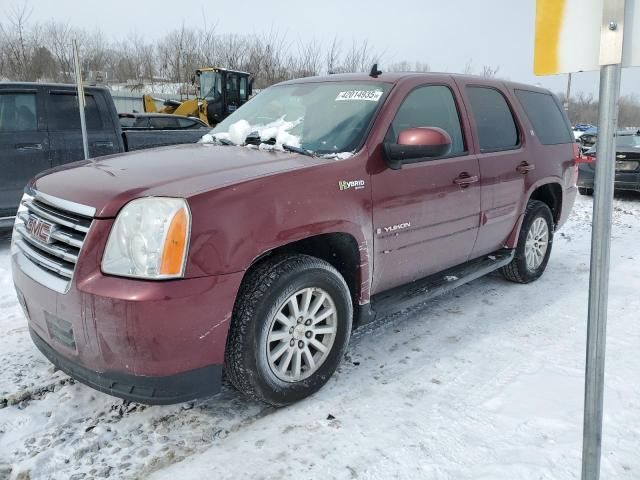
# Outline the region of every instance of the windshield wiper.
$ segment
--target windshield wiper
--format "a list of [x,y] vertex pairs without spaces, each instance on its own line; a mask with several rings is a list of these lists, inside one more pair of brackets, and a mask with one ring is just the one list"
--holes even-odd
[[[245,144],[250,145],[254,145],[258,146],[261,144],[272,145],[276,145],[276,138],[271,138],[266,140],[262,140],[257,132],[252,132],[247,136],[245,140]],[[315,157],[314,153],[308,150],[301,147],[298,147],[287,144],[280,144],[283,150],[304,155],[308,156]]]
[[314,153],[308,150],[301,147],[296,147],[291,145],[285,144],[281,144],[282,148],[286,151],[297,153],[308,156],[312,157],[316,157]]
[[221,138],[214,136],[212,136],[214,143],[217,144],[229,146],[237,145],[231,141],[227,139]]

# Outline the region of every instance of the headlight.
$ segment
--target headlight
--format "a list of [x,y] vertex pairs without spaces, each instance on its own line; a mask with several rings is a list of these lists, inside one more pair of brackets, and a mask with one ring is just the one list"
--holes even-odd
[[190,233],[191,216],[186,201],[182,199],[159,197],[148,197],[131,201],[119,213],[110,232],[102,262],[102,273],[131,277],[150,279],[161,279],[183,277]]

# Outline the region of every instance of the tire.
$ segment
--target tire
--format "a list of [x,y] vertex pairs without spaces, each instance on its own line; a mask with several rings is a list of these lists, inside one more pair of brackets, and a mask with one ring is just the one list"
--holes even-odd
[[[521,228],[513,260],[507,265],[501,269],[501,272],[506,279],[513,282],[526,284],[537,280],[543,273],[546,268],[552,250],[554,227],[554,222],[552,213],[550,209],[545,203],[535,200],[530,200],[527,205],[523,222]],[[546,238],[546,248],[542,255],[540,249],[532,245],[542,245],[542,240],[537,242],[533,240],[530,242],[534,251],[533,256],[529,258],[536,260],[529,263],[527,260],[527,251],[531,251],[527,246],[527,240],[530,233],[535,238],[536,228],[544,230],[540,222],[545,222],[547,235]]]
[[579,193],[582,195],[588,196],[592,196],[594,191],[593,188],[583,187],[578,187]]
[[[225,352],[225,368],[227,377],[238,390],[251,397],[275,406],[284,406],[300,400],[318,391],[328,380],[339,365],[348,344],[352,325],[353,309],[349,288],[340,273],[327,262],[309,255],[276,255],[263,261],[250,270],[245,277],[236,300]],[[329,315],[314,326],[310,323],[329,313]],[[292,298],[300,311],[300,316],[295,315]],[[309,336],[311,331],[335,332]],[[317,349],[319,343],[326,352]],[[280,335],[284,339],[272,340]],[[281,349],[285,352],[276,357]]]

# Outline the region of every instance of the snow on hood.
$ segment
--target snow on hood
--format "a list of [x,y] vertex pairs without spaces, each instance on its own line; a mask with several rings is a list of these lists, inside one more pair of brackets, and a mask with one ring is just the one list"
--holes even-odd
[[[283,116],[278,119],[265,125],[252,125],[247,121],[243,119],[231,124],[227,132],[210,133],[203,136],[199,143],[215,143],[215,139],[227,140],[237,145],[244,145],[248,136],[255,132],[259,135],[261,142],[267,142],[275,138],[275,145],[263,143],[257,147],[261,150],[283,150],[282,144],[284,144],[294,147],[301,147],[300,137],[290,133],[290,131],[301,123],[304,118],[301,117],[293,121],[286,121]],[[321,155],[321,158],[342,160],[353,156],[353,152],[335,152]],[[256,145],[247,145],[251,148],[256,148]]]
[[262,142],[266,142],[275,138],[275,148],[282,149],[282,144],[286,144],[295,147],[301,146],[299,137],[288,132],[302,122],[302,117],[294,121],[287,121],[282,117],[265,125],[252,125],[247,121],[243,119],[231,124],[227,132],[210,133],[204,136],[201,141],[203,143],[212,143],[216,139],[221,139],[228,140],[237,145],[244,145],[247,137],[253,132],[257,132]]

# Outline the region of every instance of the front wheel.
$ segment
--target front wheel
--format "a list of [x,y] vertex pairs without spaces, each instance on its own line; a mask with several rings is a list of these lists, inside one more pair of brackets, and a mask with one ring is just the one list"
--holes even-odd
[[583,187],[578,187],[579,193],[582,195],[588,196],[592,196],[594,191],[593,188]]
[[538,279],[543,273],[547,265],[551,251],[554,225],[553,216],[550,209],[545,203],[535,200],[530,200],[525,211],[525,215],[521,228],[514,258],[510,263],[501,269],[501,273],[508,280],[519,283],[529,283]]
[[343,278],[335,268],[325,261],[305,255],[285,255],[268,258],[250,271],[243,282],[236,303],[228,337],[225,358],[226,375],[238,390],[256,399],[278,406],[290,404],[316,392],[325,384],[338,366],[349,340],[352,322],[352,304],[349,290]]

